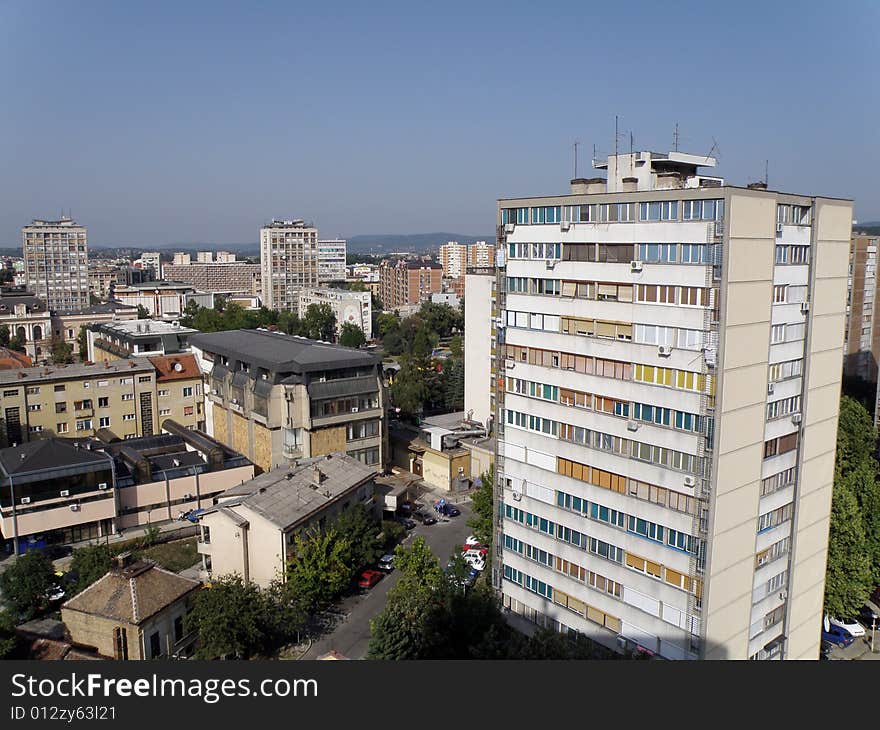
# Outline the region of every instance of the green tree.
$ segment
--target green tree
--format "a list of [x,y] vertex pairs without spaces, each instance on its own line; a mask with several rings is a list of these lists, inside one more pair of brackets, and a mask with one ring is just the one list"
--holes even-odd
[[400,369],[395,376],[390,391],[391,401],[400,411],[401,417],[411,419],[421,414],[429,397],[429,391],[425,367],[419,360],[409,355],[403,355],[400,361]]
[[302,327],[301,321],[296,313],[291,311],[284,311],[279,314],[277,323],[278,327],[281,331],[291,335],[296,335],[300,334]]
[[188,630],[198,631],[196,659],[216,659],[226,657],[247,658],[264,649],[267,640],[266,625],[269,613],[265,597],[256,584],[244,581],[239,575],[221,577],[196,593],[192,609],[185,621]]
[[336,521],[334,526],[337,532],[350,545],[348,563],[349,567],[355,570],[374,563],[381,556],[383,546],[378,540],[379,526],[376,519],[372,515],[362,504],[356,504],[350,508],[342,512]]
[[481,485],[473,493],[471,499],[471,505],[474,515],[468,520],[467,524],[473,531],[474,536],[478,538],[482,544],[491,547],[493,534],[494,494],[494,464],[490,464],[489,469],[481,475]]
[[363,281],[353,281],[348,287],[349,290],[355,292],[366,292],[367,289]]
[[55,582],[54,567],[52,562],[45,553],[32,550],[20,555],[0,576],[0,591],[16,615],[25,620],[31,619],[46,606],[45,592]]
[[18,644],[18,638],[15,632],[15,621],[13,616],[7,609],[0,612],[0,660],[10,658],[13,654]]
[[81,325],[77,338],[77,343],[80,360],[84,362],[88,361],[88,338],[86,325]]
[[268,607],[267,620],[267,632],[270,637],[287,641],[294,640],[298,642],[309,616],[303,597],[297,594],[294,585],[280,580],[274,580],[265,593]]
[[73,349],[71,345],[59,337],[53,337],[50,346],[51,359],[54,364],[69,364],[74,362]]
[[871,564],[872,585],[880,585],[880,484],[876,462],[872,459],[865,459],[850,474],[843,478],[857,500],[865,532],[865,550]]
[[91,544],[84,547],[74,549],[69,571],[77,576],[77,581],[73,593],[78,593],[102,577],[112,568],[112,553],[109,546],[101,544]]
[[186,305],[182,313],[180,320],[181,325],[189,328],[193,328],[194,319],[201,308],[195,300],[190,300]]
[[301,321],[302,335],[311,339],[316,340],[333,341],[336,328],[336,317],[331,306],[325,303],[320,304],[311,304],[307,307],[305,315]]
[[342,324],[339,340],[339,344],[346,347],[359,348],[366,344],[366,338],[364,332],[357,324],[346,322]]
[[465,377],[464,362],[462,358],[457,358],[453,356],[445,360],[442,376],[443,397],[444,405],[449,409],[453,411],[459,411],[463,409],[464,405],[464,381]]
[[150,318],[150,313],[143,305],[139,304],[137,306],[137,319],[145,319]]
[[380,338],[386,337],[390,332],[399,330],[400,324],[400,318],[397,314],[390,312],[381,312],[377,318],[377,324],[375,330],[377,331]]
[[825,592],[825,611],[833,616],[842,618],[854,615],[870,594],[871,586],[872,566],[868,555],[865,531],[857,500],[846,478],[838,478],[833,486]]
[[400,572],[400,578],[398,586],[411,587],[425,587],[434,590],[442,583],[444,576],[436,557],[422,537],[417,537],[409,547],[398,545],[395,551],[395,565]]
[[336,529],[332,527],[324,530],[318,529],[310,529],[303,535],[296,535],[293,552],[287,571],[287,580],[295,594],[301,598],[306,609],[310,613],[325,607],[347,587],[353,577],[354,571],[349,562],[352,552],[350,542],[340,535]]
[[4,325],[0,325],[0,346],[4,347],[8,347],[10,342],[10,327],[6,324],[2,324]]
[[18,332],[10,338],[8,345],[9,349],[19,352],[25,352],[25,340],[23,332]]
[[840,408],[837,437],[837,446],[836,469],[838,474],[847,474],[852,471],[865,459],[872,459],[876,449],[876,431],[869,413],[859,402],[847,396],[842,396],[840,403]]

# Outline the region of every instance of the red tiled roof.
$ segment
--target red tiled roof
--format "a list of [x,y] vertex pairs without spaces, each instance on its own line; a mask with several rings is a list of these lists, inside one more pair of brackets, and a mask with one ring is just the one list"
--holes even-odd
[[0,347],[0,370],[15,369],[32,367],[33,363],[30,357],[23,353],[12,350],[4,347]]
[[197,363],[195,356],[191,354],[182,354],[178,355],[158,356],[152,356],[148,358],[158,371],[157,382],[163,382],[176,380],[197,378],[201,376],[201,372]]

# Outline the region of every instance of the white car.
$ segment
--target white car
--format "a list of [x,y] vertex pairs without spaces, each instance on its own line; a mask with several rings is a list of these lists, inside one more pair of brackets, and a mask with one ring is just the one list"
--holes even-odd
[[854,619],[844,619],[830,618],[829,622],[832,626],[836,626],[845,630],[854,637],[859,637],[864,636],[866,632],[864,627]]
[[470,546],[475,546],[480,545],[480,541],[473,535],[470,535],[466,540],[464,544]]
[[485,562],[481,555],[466,555],[464,558],[467,564],[471,567],[479,571],[484,570],[485,566]]

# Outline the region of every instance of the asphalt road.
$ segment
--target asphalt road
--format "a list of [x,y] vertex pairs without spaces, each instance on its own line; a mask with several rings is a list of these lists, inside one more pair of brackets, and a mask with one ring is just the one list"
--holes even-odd
[[[332,632],[314,643],[302,658],[313,659],[332,650],[336,650],[350,659],[363,659],[367,652],[370,636],[370,620],[384,609],[387,593],[399,581],[399,571],[394,570],[372,588],[357,595],[347,596],[333,610],[350,614]],[[466,523],[472,514],[470,503],[456,505],[461,509],[461,515],[433,525],[425,526],[417,523],[417,527],[409,533],[404,545],[409,545],[416,536],[423,537],[444,568],[455,547],[462,545],[471,531]]]

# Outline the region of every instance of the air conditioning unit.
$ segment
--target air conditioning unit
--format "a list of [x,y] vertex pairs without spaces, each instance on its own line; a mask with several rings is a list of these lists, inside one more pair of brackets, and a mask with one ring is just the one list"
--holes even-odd
[[783,232],[783,224],[781,223],[777,223],[776,228],[776,236],[777,238],[782,236]]
[[796,425],[800,424],[802,421],[802,414],[800,413],[796,413],[792,414],[791,419],[792,423]]
[[508,359],[505,361],[505,365],[507,369],[512,369],[514,368],[516,363],[513,359]]
[[23,504],[30,504],[31,500],[31,498],[29,497],[22,497],[20,501],[22,505]]
[[97,485],[98,490],[105,490],[108,488],[108,484],[106,482],[102,482]]
[[81,508],[79,504],[71,504],[70,506],[70,510],[74,512],[78,512]]
[[767,389],[768,395],[772,395],[774,392],[774,384],[772,383],[768,383]]
[[696,486],[696,478],[688,475],[684,477],[684,485],[690,487]]
[[672,346],[664,345],[660,345],[658,348],[658,355],[662,357],[666,357],[670,356],[673,350]]
[[631,272],[641,272],[643,267],[643,263],[637,260],[633,260],[631,263]]
[[800,310],[802,314],[806,314],[809,312],[810,306],[809,302],[806,301],[801,303],[801,305]]
[[520,501],[522,498],[522,493],[517,491],[512,491],[512,496],[515,501]]
[[639,425],[636,421],[632,420],[628,420],[627,423],[627,429],[634,432],[638,430],[639,426]]
[[556,260],[547,260],[545,263],[546,269],[550,270],[554,268],[556,264]]
[[707,351],[704,356],[707,367],[714,368],[716,365],[716,354],[712,351]]
[[778,595],[780,600],[787,600],[787,590],[784,589],[780,591]]
[[359,409],[356,405],[355,407],[352,407],[351,410],[352,413],[356,413],[360,410]]
[[234,405],[239,405],[239,400],[235,398],[234,398],[232,399],[231,400],[231,404]]
[[722,237],[724,233],[724,223],[721,221],[716,221],[714,224],[714,237]]
[[562,232],[566,232],[570,230],[571,225],[571,221],[561,221],[560,225],[560,229]]
[[514,232],[515,228],[515,224],[513,223],[506,223],[504,229],[504,233],[507,234],[511,234]]
[[68,497],[70,494],[69,490],[61,490],[60,492],[60,496],[63,497]]

